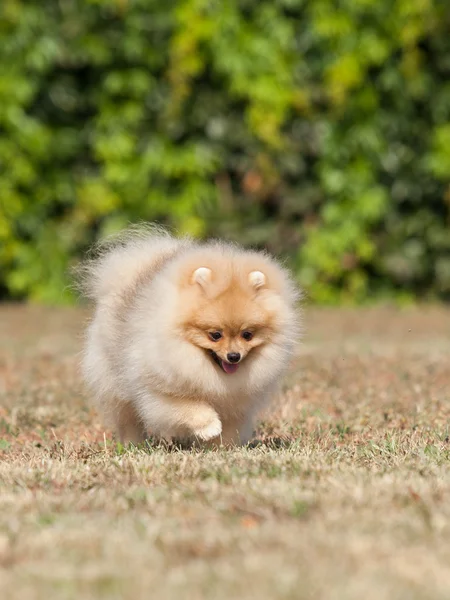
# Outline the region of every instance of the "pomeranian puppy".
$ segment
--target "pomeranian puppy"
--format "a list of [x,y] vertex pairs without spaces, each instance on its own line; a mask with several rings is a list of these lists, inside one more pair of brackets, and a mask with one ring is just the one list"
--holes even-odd
[[228,445],[246,444],[252,435],[255,417],[274,393],[292,355],[299,330],[296,308],[297,291],[287,272],[265,253],[244,250],[233,244],[218,241],[199,243],[187,238],[177,240],[159,227],[134,228],[100,246],[97,256],[84,264],[82,282],[85,294],[95,302],[95,312],[87,331],[82,363],[84,376],[108,425],[114,429],[123,443],[140,443],[148,434],[165,439],[197,441]]

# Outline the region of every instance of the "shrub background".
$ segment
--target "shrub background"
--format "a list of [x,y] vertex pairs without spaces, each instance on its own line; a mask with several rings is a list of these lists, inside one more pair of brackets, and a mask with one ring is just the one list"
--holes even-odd
[[388,297],[450,298],[450,8],[445,0],[245,0],[230,2],[211,0],[2,0],[0,13],[0,283],[2,296],[53,302],[69,301],[67,270],[94,240],[135,220],[157,220],[196,236],[219,235],[285,255],[312,299],[319,302],[362,301]]

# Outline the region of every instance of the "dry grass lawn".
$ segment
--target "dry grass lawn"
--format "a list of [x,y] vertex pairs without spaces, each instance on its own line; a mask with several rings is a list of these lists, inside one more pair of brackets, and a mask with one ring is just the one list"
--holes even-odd
[[81,327],[86,314],[80,311],[7,306],[0,308],[0,598],[7,600],[123,599],[282,599],[447,600],[450,596],[450,366],[450,311],[438,308],[413,309],[309,310],[306,316],[307,333],[296,366],[271,414],[265,416],[250,447],[233,451],[189,451],[165,447],[125,450],[113,443],[89,405],[81,387],[76,368]]

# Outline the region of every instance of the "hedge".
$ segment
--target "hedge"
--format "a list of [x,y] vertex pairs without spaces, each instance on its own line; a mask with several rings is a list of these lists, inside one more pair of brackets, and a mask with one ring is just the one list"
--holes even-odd
[[52,303],[71,301],[68,271],[94,240],[138,220],[158,221],[195,236],[223,236],[285,256],[312,300],[327,303],[393,298],[450,298],[450,8],[445,0],[166,0],[2,0],[0,11],[0,288],[2,298],[23,298]]

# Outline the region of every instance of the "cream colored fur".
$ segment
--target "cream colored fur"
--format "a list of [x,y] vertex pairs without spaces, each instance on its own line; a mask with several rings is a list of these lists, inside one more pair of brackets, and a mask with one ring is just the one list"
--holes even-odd
[[[276,389],[292,355],[299,330],[295,305],[298,295],[286,271],[266,254],[252,252],[224,242],[197,243],[189,239],[177,239],[155,227],[132,229],[101,247],[97,257],[87,262],[84,268],[83,285],[86,295],[95,302],[94,316],[87,330],[82,365],[85,380],[92,391],[97,406],[123,442],[141,442],[148,434],[168,439],[190,439],[227,445],[245,443],[251,438],[256,414],[268,401]],[[238,351],[242,357],[237,372],[228,374],[211,358],[210,351],[215,352],[218,361],[227,361],[227,353]],[[224,337],[217,343],[211,340],[211,328],[220,330]],[[242,332],[244,327],[252,327],[253,340],[243,340]]]

